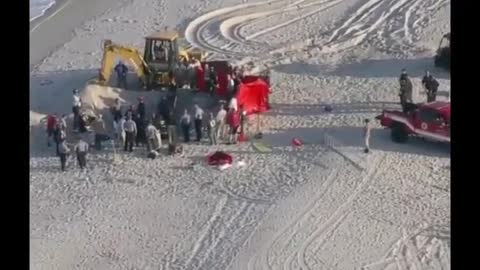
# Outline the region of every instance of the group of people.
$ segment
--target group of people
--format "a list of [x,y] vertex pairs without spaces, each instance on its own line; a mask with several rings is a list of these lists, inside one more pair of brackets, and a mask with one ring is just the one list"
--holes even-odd
[[[407,111],[408,103],[413,103],[412,93],[413,91],[413,85],[407,73],[406,69],[402,69],[401,74],[399,80],[400,86],[400,90],[399,94],[400,98],[400,103],[402,107],[403,111]],[[432,74],[427,70],[422,80],[422,85],[426,91],[427,97],[427,102],[431,102],[435,101],[439,85],[438,81],[434,78]]]

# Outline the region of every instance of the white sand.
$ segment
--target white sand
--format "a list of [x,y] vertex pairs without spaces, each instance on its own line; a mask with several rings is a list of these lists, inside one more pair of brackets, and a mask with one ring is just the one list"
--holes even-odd
[[[372,154],[363,155],[361,130],[363,118],[373,119],[383,108],[398,108],[397,77],[402,68],[406,68],[413,78],[416,101],[423,101],[420,79],[425,69],[430,69],[441,83],[441,91],[449,93],[449,73],[433,68],[432,58],[442,34],[449,31],[450,1],[418,0],[346,0],[198,1],[133,0],[119,9],[113,9],[77,28],[72,39],[56,50],[33,71],[31,77],[31,157],[30,161],[31,197],[31,267],[35,269],[302,269],[450,269],[450,146],[413,139],[403,146],[390,141],[389,132],[376,125],[371,138]],[[79,172],[72,158],[67,173],[60,173],[58,158],[45,145],[45,136],[38,123],[48,112],[71,113],[71,89],[84,87],[87,80],[97,75],[101,53],[101,41],[107,38],[141,47],[144,35],[167,26],[186,29],[185,38],[194,45],[214,53],[212,58],[259,63],[257,68],[272,67],[273,94],[269,97],[274,109],[263,117],[265,140],[274,148],[270,154],[257,153],[249,143],[232,146],[187,145],[183,157],[161,156],[153,161],[145,159],[143,149],[131,154],[120,153],[117,162],[113,162],[111,150],[91,153],[87,172]],[[231,153],[236,160],[244,159],[247,166],[222,170],[203,165],[204,157],[218,148]],[[132,102],[137,94],[111,88],[91,97],[100,108],[111,99],[121,94]],[[307,142],[301,149],[291,148],[290,142],[295,136]],[[333,105],[332,114],[322,111],[325,104]]]

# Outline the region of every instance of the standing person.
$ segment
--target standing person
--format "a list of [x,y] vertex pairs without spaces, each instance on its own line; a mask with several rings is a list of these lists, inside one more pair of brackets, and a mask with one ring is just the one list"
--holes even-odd
[[53,135],[54,137],[54,141],[56,144],[56,153],[58,157],[60,154],[59,148],[61,143],[66,140],[66,133],[64,129],[62,127],[61,123],[57,122],[56,126],[55,127]]
[[229,138],[228,143],[231,144],[236,144],[237,136],[238,129],[240,124],[240,120],[238,112],[233,109],[230,109],[227,115],[227,122],[230,128],[229,134]]
[[82,103],[82,102],[77,89],[74,89],[73,92],[73,104],[72,111],[74,115],[73,122],[73,130],[76,131],[78,130],[79,126],[80,111]]
[[227,102],[231,101],[230,100],[234,95],[235,87],[235,83],[233,78],[232,75],[228,74],[227,77]]
[[118,122],[117,127],[117,132],[118,136],[117,138],[119,142],[120,145],[124,145],[126,140],[126,136],[124,128],[124,124],[126,121],[124,117],[122,115]]
[[238,70],[236,70],[234,74],[233,81],[234,85],[233,96],[236,96],[238,92],[240,86],[241,80],[241,76]]
[[432,102],[436,100],[436,95],[438,90],[439,84],[437,80],[432,76],[428,70],[425,73],[425,75],[422,80],[422,84],[426,90],[427,94],[427,102]]
[[102,142],[105,141],[109,140],[110,138],[108,135],[105,125],[105,123],[101,114],[99,114],[97,118],[94,120],[92,124],[92,128],[94,132],[94,139],[95,149],[99,151],[102,150]]
[[411,103],[413,102],[412,95],[413,89],[413,85],[405,69],[403,69],[399,80],[400,84],[400,95],[399,93],[400,98],[400,102],[402,106],[403,111],[405,112],[407,107],[407,103]]
[[175,144],[177,140],[176,131],[176,120],[174,112],[172,108],[170,108],[169,111],[168,115],[168,119],[166,119],[167,125],[167,129],[169,144]]
[[60,128],[66,132],[67,128],[67,124],[66,120],[67,116],[66,114],[63,114],[59,120],[58,123],[60,124]]
[[194,123],[196,135],[196,141],[199,142],[201,141],[202,137],[202,128],[204,111],[200,107],[198,104],[194,104],[194,111],[195,109],[194,118]]
[[142,119],[140,115],[138,113],[134,119],[135,124],[136,122],[137,130],[137,134],[135,140],[136,147],[138,147],[141,145],[143,146],[146,142],[146,136],[145,132],[146,128],[146,120]]
[[122,116],[121,107],[122,106],[121,102],[119,98],[117,98],[116,97],[115,102],[112,108],[113,118],[114,116],[114,122],[118,124],[118,122]]
[[210,142],[211,145],[216,145],[217,143],[217,139],[216,124],[216,120],[212,112],[210,112],[209,115],[208,119],[208,123],[207,127],[208,135]]
[[369,145],[370,135],[371,131],[371,127],[369,119],[365,119],[364,122],[365,123],[364,130],[365,149],[364,150],[365,153],[369,153],[370,150]]
[[211,67],[210,67],[207,73],[208,73],[207,88],[211,96],[212,96],[215,94],[215,90],[218,86],[218,78],[215,71],[213,66]]
[[188,143],[190,140],[190,135],[191,121],[191,117],[186,108],[184,111],[184,113],[181,119],[181,125],[184,141],[186,143]]
[[229,103],[228,108],[229,110],[234,109],[232,110],[238,111],[238,102],[236,97],[235,96],[231,98]]
[[225,105],[221,105],[219,110],[216,116],[217,138],[223,139],[225,138],[226,120],[227,112],[226,107]]
[[123,126],[126,134],[126,138],[124,146],[124,151],[127,151],[132,152],[133,150],[133,146],[137,133],[137,127],[131,116],[129,116]]
[[57,114],[55,113],[52,115],[48,115],[47,118],[47,146],[50,147],[51,145],[51,140],[54,135],[55,128],[57,121]]
[[139,116],[141,120],[146,120],[146,109],[144,101],[144,97],[142,96],[138,98],[139,103],[138,103],[136,112]]
[[61,166],[61,170],[64,171],[66,170],[66,163],[68,155],[70,151],[70,150],[67,145],[66,140],[63,140],[59,145],[58,149],[60,160]]
[[147,145],[147,151],[150,152],[150,151],[158,149],[160,146],[157,141],[157,136],[158,131],[152,123],[153,122],[149,121],[145,131],[146,135]]
[[79,166],[82,170],[86,168],[86,156],[89,149],[89,145],[82,139],[84,138],[80,138],[78,142],[75,146],[74,148]]
[[240,133],[243,134],[246,132],[246,128],[247,116],[246,110],[244,108],[242,104],[240,107]]
[[117,77],[117,86],[118,88],[122,88],[127,89],[127,79],[128,67],[122,62],[124,61],[119,61],[115,67],[114,69],[116,73]]

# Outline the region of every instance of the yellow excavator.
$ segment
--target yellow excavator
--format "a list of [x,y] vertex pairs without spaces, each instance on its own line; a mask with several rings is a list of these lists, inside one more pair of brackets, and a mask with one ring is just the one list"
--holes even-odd
[[185,75],[179,73],[181,69],[178,68],[180,64],[193,58],[203,61],[207,55],[195,49],[179,49],[178,42],[179,36],[178,32],[166,30],[154,33],[145,38],[145,44],[143,56],[138,50],[134,48],[113,43],[110,39],[104,42],[104,49],[102,62],[99,76],[95,83],[102,85],[108,85],[117,58],[123,59],[133,67],[139,78],[142,87],[148,90],[158,86],[161,87],[168,85],[170,81],[169,73],[177,77]]

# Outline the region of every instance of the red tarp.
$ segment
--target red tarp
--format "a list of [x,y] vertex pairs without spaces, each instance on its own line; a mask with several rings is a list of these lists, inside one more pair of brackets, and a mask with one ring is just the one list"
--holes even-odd
[[231,73],[231,69],[227,61],[210,61],[206,62],[201,62],[202,70],[197,70],[196,77],[197,75],[197,86],[199,90],[204,92],[207,91],[204,73],[205,64],[208,64],[208,67],[214,67],[215,73],[217,74],[219,87],[215,90],[216,95],[221,96],[226,96],[227,92],[227,75]]
[[239,87],[239,90],[236,96],[239,107],[239,109],[241,105],[248,115],[256,113],[261,113],[269,110],[268,100],[269,90],[269,86],[267,82],[257,77],[254,81],[249,81],[250,79],[245,80],[245,77]]
[[221,151],[218,151],[208,156],[207,157],[207,162],[208,164],[213,166],[218,165],[232,164],[233,160],[233,157],[230,155],[226,153]]

